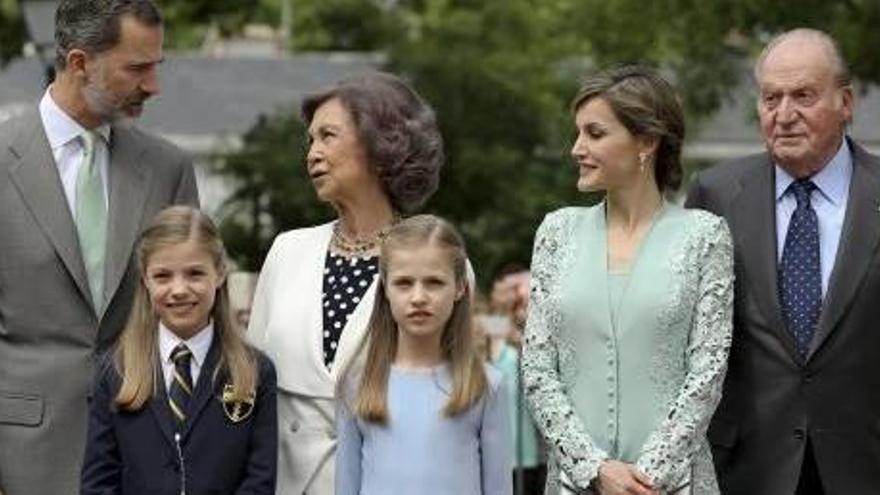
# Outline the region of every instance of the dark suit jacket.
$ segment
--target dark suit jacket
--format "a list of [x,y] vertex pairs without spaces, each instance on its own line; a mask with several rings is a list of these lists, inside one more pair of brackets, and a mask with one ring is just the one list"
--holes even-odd
[[105,290],[106,309],[94,310],[75,227],[37,108],[0,125],[0,490],[7,495],[67,495],[77,493],[88,412],[87,399],[96,353],[113,343],[127,317],[138,278],[132,254],[134,244],[143,225],[159,210],[173,203],[198,204],[194,173],[189,158],[172,145],[130,126],[113,125],[109,147],[109,206]]
[[880,210],[880,160],[851,141],[854,168],[842,235],[817,329],[805,363],[798,357],[794,340],[783,322],[778,295],[774,168],[767,154],[756,155],[714,167],[695,177],[686,204],[714,212],[727,218],[734,239],[736,280],[733,339],[723,397],[708,432],[723,494],[782,495],[795,493],[807,440],[811,440],[821,478],[827,494],[868,494],[880,491],[880,299]]
[[164,382],[159,386],[160,391],[140,411],[113,411],[112,402],[122,381],[112,365],[104,366],[98,377],[90,412],[88,437],[82,475],[82,495],[171,495],[181,493],[181,464],[185,473],[187,495],[271,495],[275,494],[278,434],[275,369],[267,357],[259,353],[259,385],[252,413],[243,421],[236,423],[227,418],[221,400],[223,387],[227,382],[225,374],[221,373],[213,380],[219,354],[219,345],[216,338],[203,366],[187,410],[189,419],[181,435],[179,453],[175,438],[175,425],[169,409]]

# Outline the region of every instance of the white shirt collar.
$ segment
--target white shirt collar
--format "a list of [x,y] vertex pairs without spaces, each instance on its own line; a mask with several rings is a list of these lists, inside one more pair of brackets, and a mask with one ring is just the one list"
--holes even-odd
[[[822,195],[835,206],[840,205],[846,196],[852,174],[852,157],[847,139],[845,135],[837,152],[827,164],[817,173],[810,178]],[[777,164],[775,168],[776,186],[776,200],[779,201],[784,195],[795,178]]]
[[171,355],[174,349],[178,344],[183,343],[187,346],[192,353],[195,364],[200,367],[202,366],[210,348],[213,338],[214,331],[212,321],[188,340],[181,339],[160,322],[159,325],[159,347],[161,359],[167,363],[172,363],[171,359]]
[[[51,85],[45,92],[39,104],[39,109],[49,143],[52,149],[56,149],[67,144],[71,141],[79,137],[86,129],[77,122],[55,102],[50,92],[52,87]],[[106,143],[109,143],[110,133],[110,125],[105,123],[93,129],[103,137]]]

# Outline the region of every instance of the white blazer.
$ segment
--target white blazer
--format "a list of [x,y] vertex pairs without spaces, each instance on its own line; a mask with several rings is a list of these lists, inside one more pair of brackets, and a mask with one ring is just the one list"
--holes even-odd
[[256,288],[247,338],[275,362],[278,379],[279,454],[277,494],[285,495],[333,495],[336,436],[335,427],[335,391],[339,374],[355,354],[364,335],[374,304],[377,281],[373,282],[344,327],[332,368],[328,370],[323,361],[323,314],[322,309],[323,271],[334,223],[285,232],[276,237],[262,268]]

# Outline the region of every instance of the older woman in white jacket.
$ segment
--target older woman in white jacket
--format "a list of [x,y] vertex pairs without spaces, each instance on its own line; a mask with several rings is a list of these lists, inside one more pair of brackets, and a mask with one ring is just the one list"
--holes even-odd
[[332,495],[334,490],[335,416],[335,388],[340,373],[353,358],[364,334],[374,300],[380,240],[398,216],[418,209],[437,188],[440,168],[443,162],[442,142],[433,110],[409,86],[391,74],[376,73],[343,82],[305,100],[302,105],[310,142],[307,162],[308,172],[320,200],[331,203],[339,217],[327,224],[284,232],[276,238],[260,273],[248,331],[249,339],[275,361],[278,375],[279,457],[278,494]]

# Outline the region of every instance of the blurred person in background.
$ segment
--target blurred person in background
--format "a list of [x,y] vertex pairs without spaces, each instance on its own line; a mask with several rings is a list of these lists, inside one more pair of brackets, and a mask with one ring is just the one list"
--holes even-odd
[[234,271],[227,276],[227,283],[229,292],[230,308],[232,315],[232,321],[242,332],[246,331],[250,319],[250,315],[258,274],[252,272]]
[[529,271],[521,265],[511,264],[501,269],[493,284],[492,297],[492,305],[497,319],[493,320],[498,328],[493,332],[500,341],[490,358],[495,367],[500,370],[511,392],[509,406],[514,452],[514,495],[535,495],[543,493],[546,476],[546,469],[540,435],[525,401],[525,397],[521,385],[521,356],[523,331],[527,310],[529,278]]

